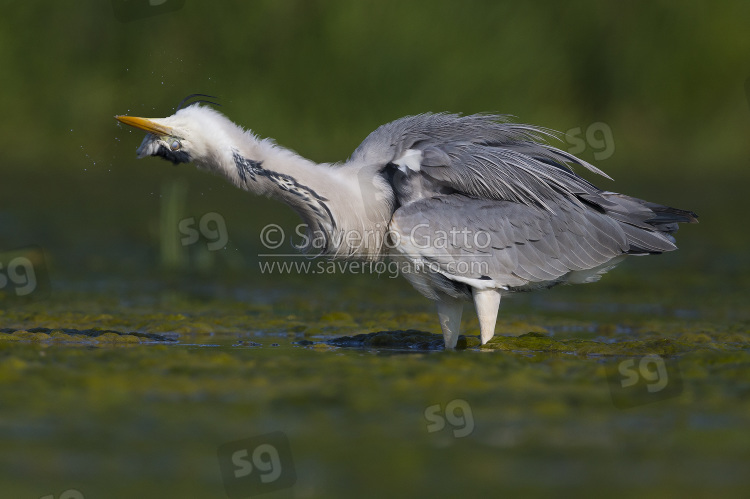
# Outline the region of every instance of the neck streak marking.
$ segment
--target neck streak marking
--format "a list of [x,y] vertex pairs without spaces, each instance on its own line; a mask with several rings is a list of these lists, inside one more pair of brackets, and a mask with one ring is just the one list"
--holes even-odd
[[332,215],[328,207],[325,202],[329,200],[319,195],[312,189],[304,185],[297,182],[292,176],[281,173],[268,170],[262,167],[262,162],[249,159],[244,157],[237,151],[233,149],[233,159],[239,175],[243,182],[247,185],[249,180],[256,182],[258,176],[266,178],[274,184],[281,190],[289,193],[299,198],[305,206],[323,221],[327,220],[330,225],[331,231],[335,229],[336,225]]

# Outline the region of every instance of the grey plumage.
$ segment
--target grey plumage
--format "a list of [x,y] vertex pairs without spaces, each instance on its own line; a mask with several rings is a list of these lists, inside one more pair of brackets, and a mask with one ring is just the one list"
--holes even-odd
[[[425,296],[436,301],[446,347],[456,346],[464,298],[473,300],[480,322],[480,334],[483,344],[493,336],[501,294],[567,283],[593,282],[628,255],[656,254],[677,249],[672,234],[681,222],[697,222],[696,214],[600,189],[574,172],[572,167],[579,166],[606,177],[598,168],[546,142],[559,134],[549,129],[510,122],[506,116],[487,114],[480,115],[428,114],[406,117],[384,125],[369,135],[345,163],[332,165],[314,163],[238,127],[215,110],[191,104],[165,119],[118,117],[121,121],[149,132],[138,150],[139,156],[154,155],[193,161],[201,168],[223,175],[240,188],[259,194],[273,196],[291,205],[308,225],[308,235],[324,242],[318,249],[332,257],[382,258],[390,248],[390,256],[403,264],[404,275]],[[347,243],[352,232],[361,235],[356,244]]]
[[[548,232],[540,244],[548,250],[554,246],[564,260],[575,259],[574,253],[586,253],[590,240],[598,245],[593,250],[609,259],[619,254],[658,253],[675,249],[671,233],[677,229],[677,222],[695,222],[695,213],[667,207],[612,192],[602,191],[575,173],[569,165],[579,165],[601,175],[607,176],[590,164],[544,142],[544,138],[557,136],[554,132],[543,128],[506,122],[506,116],[488,115],[461,116],[449,114],[425,114],[398,120],[378,128],[353,152],[352,161],[366,161],[372,154],[388,152],[378,160],[393,168],[392,161],[410,149],[423,151],[420,171],[401,169],[394,174],[394,189],[398,203],[404,207],[424,198],[460,194],[465,197],[411,206],[407,213],[423,212],[425,220],[437,228],[448,220],[459,223],[453,214],[460,213],[463,220],[471,219],[474,210],[491,210],[492,215],[510,223],[518,217],[544,217],[544,223],[567,227],[567,232],[556,226],[554,237]],[[567,239],[566,232],[584,238],[579,248],[559,246]],[[596,259],[579,262],[585,266],[603,263]],[[408,187],[419,182],[419,195]],[[498,201],[478,205],[475,200]],[[586,229],[596,229],[590,235]],[[399,210],[395,215],[405,217]]]
[[[396,247],[396,259],[413,264],[405,275],[423,295],[443,304],[444,314],[460,317],[460,307],[451,300],[474,299],[480,318],[484,315],[482,341],[492,336],[497,304],[483,305],[477,292],[502,293],[540,288],[566,282],[593,282],[628,255],[660,253],[676,249],[672,235],[679,222],[697,222],[696,214],[599,189],[573,171],[570,165],[577,165],[606,177],[599,169],[545,142],[558,134],[543,128],[507,122],[505,116],[477,115],[428,114],[404,118],[378,128],[362,143],[352,156],[352,161],[380,161],[390,170],[397,205],[390,228],[399,234],[400,243]],[[486,237],[484,248],[470,243],[456,235],[459,230]],[[454,343],[457,333],[443,323],[447,344]],[[418,167],[408,158],[400,165],[398,157],[419,156]],[[444,245],[434,243],[449,232],[455,234]]]
[[[458,262],[476,262],[465,267],[461,277],[472,279],[488,277],[507,290],[521,290],[530,284],[556,284],[563,281],[570,273],[594,268],[630,251],[626,232],[621,229],[618,222],[603,214],[573,205],[558,209],[559,214],[552,214],[541,208],[505,201],[491,201],[468,198],[461,194],[422,199],[395,211],[393,223],[413,247],[403,246],[410,257],[427,259],[438,264],[443,272],[450,275],[452,267],[458,269]],[[468,226],[469,237],[448,237],[449,246],[445,248],[427,244],[443,235]],[[468,296],[468,287],[459,290],[461,296]],[[412,242],[407,235],[416,236]],[[421,224],[424,230],[414,228]],[[417,248],[428,248],[421,252]]]
[[403,118],[382,126],[373,132],[353,153],[351,161],[377,161],[386,164],[401,156],[409,149],[423,152],[421,175],[437,187],[446,185],[464,194],[481,198],[512,201],[530,205],[537,205],[554,212],[554,201],[567,197],[574,199],[576,194],[593,194],[598,189],[569,169],[568,163],[577,164],[606,177],[604,173],[590,164],[544,142],[544,137],[557,137],[556,132],[540,127],[506,122],[509,117],[491,114],[464,116],[449,114],[424,114]]

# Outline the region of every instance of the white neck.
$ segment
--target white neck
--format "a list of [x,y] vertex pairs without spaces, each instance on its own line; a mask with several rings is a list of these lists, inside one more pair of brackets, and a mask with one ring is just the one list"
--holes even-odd
[[381,256],[390,219],[393,211],[394,197],[391,187],[373,166],[345,163],[340,165],[318,164],[304,158],[294,152],[279,146],[269,139],[259,139],[250,132],[235,126],[236,130],[225,129],[221,140],[215,142],[202,158],[194,160],[197,165],[223,176],[240,188],[281,200],[296,210],[307,226],[307,245],[303,249],[310,252],[375,259]]

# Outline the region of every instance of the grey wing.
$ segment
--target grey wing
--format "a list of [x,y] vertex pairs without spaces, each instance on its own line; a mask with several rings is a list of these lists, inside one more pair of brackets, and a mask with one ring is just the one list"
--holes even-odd
[[[678,223],[697,221],[694,213],[664,206],[623,195],[601,190],[573,172],[568,165],[577,164],[606,177],[600,170],[568,153],[547,144],[544,139],[556,135],[553,131],[539,127],[507,122],[507,116],[481,115],[424,114],[400,119],[379,128],[368,137],[354,153],[353,158],[360,162],[378,164],[391,172],[391,182],[397,203],[402,206],[433,196],[461,194],[477,199],[512,202],[528,207],[539,208],[550,214],[564,216],[574,213],[574,218],[618,228],[610,233],[625,234],[630,254],[658,253],[676,249],[671,233],[675,231]],[[573,226],[571,234],[580,230]]]
[[556,132],[540,127],[508,122],[506,116],[484,115],[423,114],[404,118],[382,126],[372,133],[353,154],[352,159],[361,162],[395,166],[406,178],[396,179],[404,185],[402,190],[395,184],[396,194],[402,205],[422,197],[453,192],[484,199],[513,201],[543,208],[554,213],[555,203],[563,199],[578,202],[581,195],[587,195],[592,201],[598,198],[599,189],[574,173],[567,164],[577,164],[606,177],[600,170],[568,153],[548,145],[544,139],[557,136]]
[[425,271],[433,271],[452,281],[479,288],[488,287],[511,289],[547,286],[581,275],[580,281],[596,280],[600,272],[609,268],[628,252],[629,244],[626,235],[618,222],[605,215],[570,204],[558,209],[559,214],[553,215],[541,208],[505,201],[490,201],[471,198],[461,195],[448,195],[420,200],[398,209],[392,219],[392,230],[398,234],[397,251],[407,260],[420,263]]

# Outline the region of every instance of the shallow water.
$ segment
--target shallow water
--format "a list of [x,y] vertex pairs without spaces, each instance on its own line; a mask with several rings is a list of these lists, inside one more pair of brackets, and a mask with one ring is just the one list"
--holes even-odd
[[[171,294],[167,305],[130,307],[101,303],[100,296],[56,294],[50,311],[40,303],[25,304],[0,316],[8,329],[0,335],[0,379],[4,399],[0,429],[5,447],[2,482],[13,497],[33,497],[75,489],[86,497],[221,497],[228,478],[220,472],[218,448],[280,432],[288,439],[294,482],[270,497],[346,497],[355,489],[361,497],[474,495],[493,492],[539,495],[562,490],[628,495],[676,496],[702,489],[737,495],[747,487],[750,399],[750,336],[745,325],[707,327],[667,317],[628,314],[628,327],[609,322],[597,311],[596,321],[574,320],[545,312],[533,320],[516,312],[502,318],[497,330],[521,336],[498,337],[485,348],[470,334],[467,349],[456,352],[414,350],[421,337],[357,347],[332,347],[330,339],[380,330],[373,325],[408,324],[435,331],[434,319],[428,313],[399,310],[389,298],[378,301],[379,310],[323,313],[306,309],[292,318],[284,306],[303,297],[286,296],[270,306],[253,307],[242,302],[208,301]],[[644,372],[653,382],[666,379],[666,391],[650,394],[642,382],[629,392],[607,378],[626,359],[640,360],[658,354],[667,370],[660,374],[653,363]],[[113,330],[95,337],[74,331],[7,332],[12,329],[55,326]],[[240,487],[252,496],[260,485],[250,481]],[[98,303],[96,314],[85,314],[86,303]],[[335,298],[322,298],[322,305],[335,309]],[[365,287],[359,291],[363,299],[373,291]],[[132,331],[154,335],[150,337],[127,335]]]
[[[683,229],[682,250],[672,255],[628,261],[598,283],[516,295],[503,301],[495,340],[480,348],[477,321],[468,303],[464,315],[465,337],[456,353],[434,348],[439,328],[432,306],[401,280],[369,275],[268,276],[257,273],[257,223],[233,220],[231,213],[246,200],[218,187],[200,211],[224,213],[240,261],[187,249],[187,268],[166,270],[159,255],[158,198],[149,207],[133,204],[81,222],[82,207],[60,212],[41,208],[54,202],[54,193],[35,209],[12,212],[27,239],[43,249],[47,263],[37,277],[48,280],[41,293],[22,298],[5,293],[0,312],[0,435],[4,448],[0,469],[3,497],[246,497],[270,490],[266,497],[353,497],[393,497],[569,494],[668,497],[707,495],[741,496],[750,485],[746,472],[750,457],[750,315],[746,304],[747,274],[741,271],[742,256],[727,249],[708,263],[701,252],[700,226]],[[118,204],[117,193],[104,191],[95,198],[104,207]],[[297,224],[292,214],[281,214],[279,224]]]

